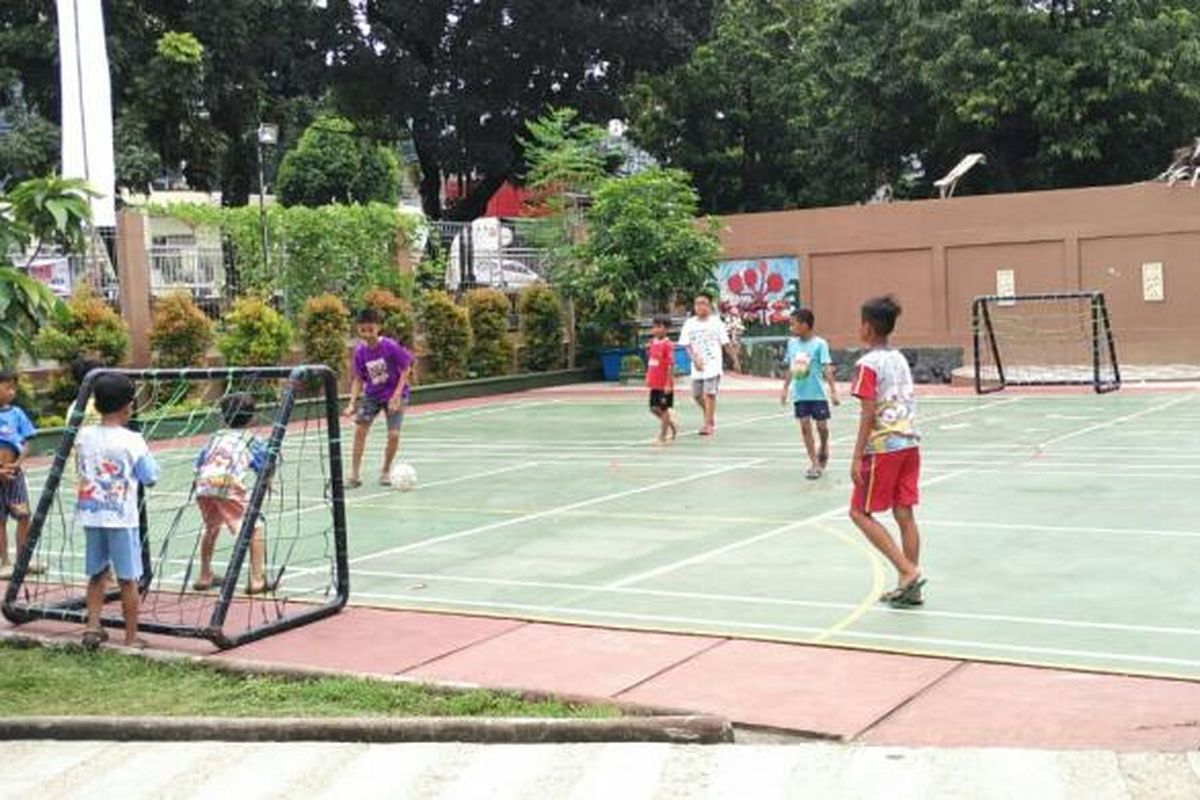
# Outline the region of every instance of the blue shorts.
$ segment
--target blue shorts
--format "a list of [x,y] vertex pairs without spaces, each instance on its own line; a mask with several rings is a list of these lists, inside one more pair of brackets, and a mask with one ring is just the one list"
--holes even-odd
[[823,400],[815,401],[808,401],[802,400],[794,403],[794,414],[796,419],[802,420],[811,418],[817,421],[825,421],[830,419],[831,415],[829,403]]
[[102,574],[111,563],[119,581],[137,581],[142,575],[142,551],[139,532],[137,528],[103,528],[85,527],[86,545],[86,570],[89,577],[94,578]]
[[17,473],[13,478],[7,481],[0,481],[0,522],[5,522],[10,517],[19,521],[29,519],[30,513],[28,491],[24,471]]
[[397,412],[388,411],[388,403],[381,401],[374,397],[365,394],[359,397],[356,418],[356,423],[370,425],[381,411],[385,414],[387,422],[387,428],[389,432],[395,432],[401,430],[407,401],[406,399]]

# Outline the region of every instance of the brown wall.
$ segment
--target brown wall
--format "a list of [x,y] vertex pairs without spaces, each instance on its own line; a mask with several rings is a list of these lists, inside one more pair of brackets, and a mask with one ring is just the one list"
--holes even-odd
[[[1200,189],[1148,183],[1128,186],[906,202],[890,204],[737,215],[723,218],[722,242],[728,259],[791,255],[800,258],[803,298],[818,314],[818,326],[835,347],[855,344],[859,303],[869,295],[892,291],[906,307],[896,339],[900,344],[968,344],[970,336],[970,304],[975,295],[995,293],[997,269],[1013,269],[1017,293],[1097,289],[1105,292],[1123,362],[1200,362],[1200,339],[1188,317],[1200,302]],[[1142,298],[1142,263],[1162,262],[1166,302],[1147,302]]]

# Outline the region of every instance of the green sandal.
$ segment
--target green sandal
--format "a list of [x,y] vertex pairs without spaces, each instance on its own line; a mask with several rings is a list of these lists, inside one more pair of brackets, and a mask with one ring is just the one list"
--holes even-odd
[[920,577],[888,594],[892,595],[886,601],[892,608],[908,608],[922,606],[924,603],[921,589],[927,582],[926,578]]

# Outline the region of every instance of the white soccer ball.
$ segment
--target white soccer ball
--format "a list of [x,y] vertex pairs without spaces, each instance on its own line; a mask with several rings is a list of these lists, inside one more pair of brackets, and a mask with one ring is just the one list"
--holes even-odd
[[415,469],[410,464],[403,462],[397,462],[392,466],[389,477],[390,481],[392,487],[401,491],[408,491],[414,488],[417,483],[417,474]]

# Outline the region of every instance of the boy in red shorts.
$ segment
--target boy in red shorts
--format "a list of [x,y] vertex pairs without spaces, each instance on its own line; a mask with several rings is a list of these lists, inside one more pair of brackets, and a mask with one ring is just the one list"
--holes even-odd
[[[901,352],[889,346],[889,338],[902,309],[891,295],[868,300],[862,307],[860,338],[871,348],[858,362],[851,394],[861,402],[860,424],[851,463],[851,475],[854,485],[850,517],[868,539],[895,567],[899,578],[897,587],[880,598],[894,607],[911,607],[923,604],[922,588],[926,582],[919,570],[920,539],[913,509],[918,503],[920,463],[919,436],[915,427],[915,406],[913,382],[908,363]],[[890,508],[901,532],[901,547],[897,545],[888,531],[873,515]]]
[[647,352],[647,365],[646,384],[650,391],[649,405],[652,414],[659,418],[661,425],[660,434],[655,443],[663,444],[676,437],[676,427],[673,416],[674,376],[674,345],[667,335],[667,330],[670,324],[670,318],[664,315],[654,317],[652,328],[652,339]]

